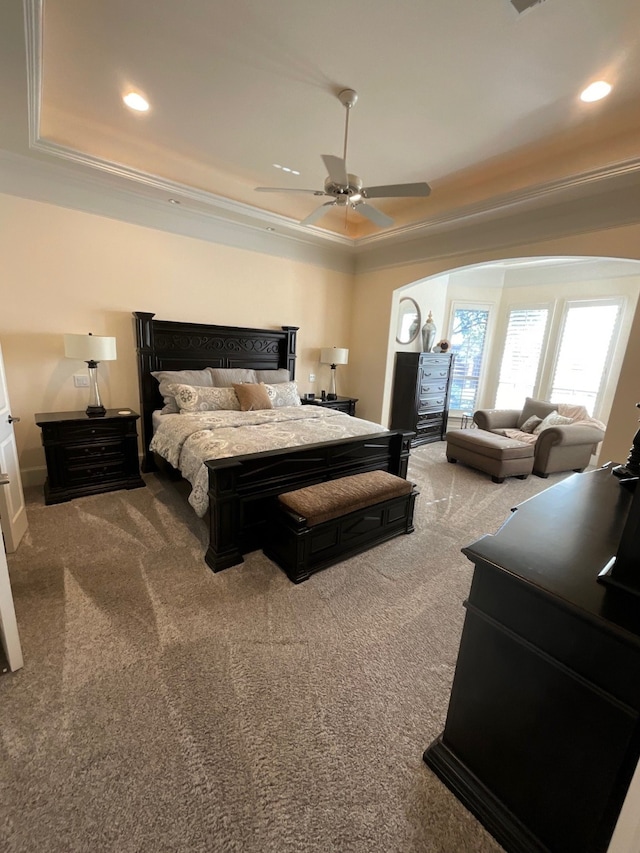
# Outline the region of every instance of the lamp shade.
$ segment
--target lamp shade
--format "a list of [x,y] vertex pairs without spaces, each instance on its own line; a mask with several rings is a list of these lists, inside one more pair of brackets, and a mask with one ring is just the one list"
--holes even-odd
[[65,357],[86,361],[93,361],[97,362],[109,360],[116,360],[116,337],[97,336],[90,334],[85,335],[71,334],[64,334]]
[[321,355],[320,359],[321,363],[330,364],[347,364],[348,360],[349,350],[346,348],[338,348],[335,347],[331,348],[321,348]]

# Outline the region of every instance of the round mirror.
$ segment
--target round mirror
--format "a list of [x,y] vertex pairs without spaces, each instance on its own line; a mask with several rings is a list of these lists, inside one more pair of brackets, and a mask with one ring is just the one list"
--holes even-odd
[[399,305],[396,341],[401,344],[409,344],[415,340],[420,330],[421,322],[420,310],[415,300],[409,297],[405,297],[400,299]]

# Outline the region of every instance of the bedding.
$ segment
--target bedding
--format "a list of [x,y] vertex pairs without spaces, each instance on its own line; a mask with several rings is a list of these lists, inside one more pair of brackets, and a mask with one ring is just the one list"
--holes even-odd
[[230,410],[240,411],[240,403],[233,387],[217,387],[195,386],[183,384],[168,385],[168,391],[174,395],[175,401],[180,412],[191,413],[201,411]]
[[199,516],[204,516],[208,506],[208,471],[204,462],[208,460],[373,434],[387,431],[380,424],[352,417],[336,410],[310,406],[281,406],[274,408],[250,412],[232,411],[212,411],[163,415],[150,444],[150,449],[165,459],[191,483],[192,490],[188,500]]
[[152,371],[151,375],[159,382],[159,389],[163,398],[164,406],[161,413],[177,413],[180,409],[170,388],[171,384],[177,384],[201,387],[214,387],[223,388],[232,387],[234,383],[266,383],[275,384],[288,383],[290,379],[289,371],[283,368],[271,370],[257,370],[246,368],[219,368],[207,367],[202,369],[195,369]]
[[211,387],[214,383],[209,367],[204,369],[151,371],[151,375],[159,382],[159,389],[160,393],[163,397],[164,406],[162,410],[162,414],[173,413],[177,413],[179,409],[173,394],[169,389],[169,385],[180,383],[195,386],[206,386]]
[[264,383],[256,384],[234,384],[234,390],[240,403],[240,408],[242,412],[272,409],[273,405],[266,390]]

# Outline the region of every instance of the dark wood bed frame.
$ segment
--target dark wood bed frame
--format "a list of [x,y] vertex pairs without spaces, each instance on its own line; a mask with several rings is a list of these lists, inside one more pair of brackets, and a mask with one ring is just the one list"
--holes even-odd
[[[209,484],[209,545],[204,559],[214,572],[243,562],[243,554],[263,546],[269,512],[275,496],[289,490],[359,472],[381,469],[406,478],[412,432],[387,431],[364,436],[207,461]],[[169,467],[166,462],[161,466],[149,446],[153,434],[152,413],[163,406],[158,383],[150,372],[161,370],[199,369],[206,367],[241,367],[265,370],[287,368],[294,380],[298,326],[284,326],[279,330],[270,330],[155,320],[152,313],[134,312],[141,405],[141,427],[143,447],[143,472],[150,472]]]

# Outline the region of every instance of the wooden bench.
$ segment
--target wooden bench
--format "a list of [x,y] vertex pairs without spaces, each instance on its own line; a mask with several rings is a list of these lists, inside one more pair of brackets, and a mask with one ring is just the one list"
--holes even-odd
[[418,493],[410,482],[385,471],[376,470],[327,481],[280,495],[275,506],[268,542],[263,552],[281,567],[293,582],[300,583],[312,574],[400,534],[413,532],[413,518],[415,499]]

